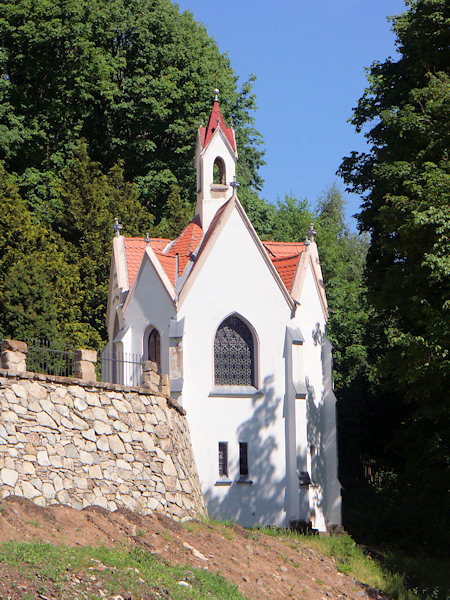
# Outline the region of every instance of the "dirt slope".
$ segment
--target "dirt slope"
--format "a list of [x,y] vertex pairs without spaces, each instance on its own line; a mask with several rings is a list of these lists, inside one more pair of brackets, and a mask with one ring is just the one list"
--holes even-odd
[[[218,571],[227,579],[238,586],[243,595],[250,599],[355,600],[363,600],[370,596],[381,600],[381,596],[357,583],[352,578],[338,572],[332,560],[322,556],[292,540],[288,543],[236,526],[231,530],[220,525],[192,522],[183,526],[158,513],[143,518],[123,508],[112,513],[99,507],[92,507],[79,511],[63,505],[55,505],[48,508],[42,508],[25,499],[11,496],[2,501],[0,513],[0,543],[12,540],[27,541],[40,541],[71,546],[94,546],[103,545],[111,547],[121,544],[140,547],[147,550],[160,560],[172,565],[177,564]],[[11,589],[29,589],[30,581],[21,582],[20,570],[0,564],[0,598],[21,598],[21,595],[12,595]]]

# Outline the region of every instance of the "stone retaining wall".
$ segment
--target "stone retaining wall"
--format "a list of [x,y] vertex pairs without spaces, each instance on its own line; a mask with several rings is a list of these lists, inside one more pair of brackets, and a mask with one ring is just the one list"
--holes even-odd
[[191,446],[190,436],[184,410],[168,397],[150,394],[145,388],[133,388],[104,383],[87,383],[80,380],[27,373],[17,373],[16,369],[0,369],[0,498],[13,494],[31,499],[42,506],[60,502],[78,509],[91,505],[99,505],[111,510],[123,507],[145,514],[155,510],[177,519],[197,517],[206,511]]

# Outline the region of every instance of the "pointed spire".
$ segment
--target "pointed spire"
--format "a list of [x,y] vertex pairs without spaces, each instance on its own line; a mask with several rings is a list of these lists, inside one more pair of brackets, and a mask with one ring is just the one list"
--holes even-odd
[[220,128],[225,135],[233,150],[236,154],[236,147],[234,133],[232,128],[228,128],[222,115],[218,100],[219,90],[216,86],[214,90],[214,101],[212,110],[206,127],[200,127],[201,141],[203,149],[208,144],[216,129]]

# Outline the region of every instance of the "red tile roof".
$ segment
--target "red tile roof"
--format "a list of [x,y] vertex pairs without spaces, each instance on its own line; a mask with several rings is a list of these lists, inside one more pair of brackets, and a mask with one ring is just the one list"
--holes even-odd
[[[176,256],[178,253],[178,276],[181,276],[189,260],[193,253],[197,248],[203,236],[203,231],[195,220],[187,226],[176,240],[166,249],[171,240],[163,238],[152,238],[149,243],[173,286],[175,286],[176,260]],[[145,238],[124,238],[129,284],[130,289],[137,273],[143,257],[147,243]]]
[[[173,286],[175,286],[176,274],[176,257],[178,253],[178,276],[182,275],[193,253],[197,250],[198,246],[202,242],[201,250],[205,247],[225,208],[228,203],[225,203],[217,212],[206,235],[203,238],[203,231],[195,219],[187,226],[176,240],[168,247],[170,240],[163,238],[154,238],[150,239],[150,245]],[[263,244],[272,262],[288,291],[291,290],[301,253],[306,250],[306,244],[294,242],[291,243],[264,241]],[[131,237],[133,238],[124,238],[129,284],[131,288],[142,260],[147,243],[145,238]]]
[[[143,257],[147,243],[145,238],[131,237],[125,237],[124,239],[129,287],[131,288],[137,273]],[[154,251],[160,251],[164,249],[170,241],[169,239],[161,238],[155,238],[150,240],[150,245]]]
[[175,287],[176,275],[175,277],[176,271],[176,257],[173,255],[167,255],[160,252],[154,252],[157,257],[166,274],[171,282],[173,287]]
[[[166,238],[152,238],[150,241],[150,245],[154,251],[160,251],[162,252],[171,241],[170,239]],[[138,239],[140,238],[135,238]]]
[[282,258],[271,258],[272,262],[281,278],[286,288],[290,293],[292,286],[300,257],[300,254],[288,257]]
[[202,147],[203,149],[208,144],[215,130],[219,127],[225,135],[234,151],[236,152],[236,145],[233,130],[227,127],[221,113],[218,100],[215,100],[213,106],[206,129],[205,127],[200,127],[200,132]]
[[168,251],[170,254],[189,255],[195,251],[199,244],[203,236],[203,231],[196,221],[192,221],[188,225],[174,242]]
[[305,242],[284,242],[264,241],[262,242],[266,249],[269,255],[277,258],[289,256],[303,252],[306,248]]
[[128,277],[128,282],[130,289],[134,280],[142,260],[146,245],[146,242],[144,238],[137,238],[133,237],[131,238],[124,238]]
[[291,290],[301,253],[306,250],[306,245],[302,242],[280,242],[264,241],[263,244],[271,260],[282,280],[287,290],[290,292]]

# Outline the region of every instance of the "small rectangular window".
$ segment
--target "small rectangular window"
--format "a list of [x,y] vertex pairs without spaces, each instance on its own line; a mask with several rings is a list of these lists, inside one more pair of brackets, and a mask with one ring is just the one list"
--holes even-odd
[[219,442],[218,452],[219,474],[220,477],[228,477],[228,442]]
[[240,477],[247,478],[249,474],[248,461],[248,442],[239,442],[239,467]]
[[310,446],[311,467],[311,478],[313,483],[313,485],[316,480],[316,472],[317,464],[316,447],[313,445]]

